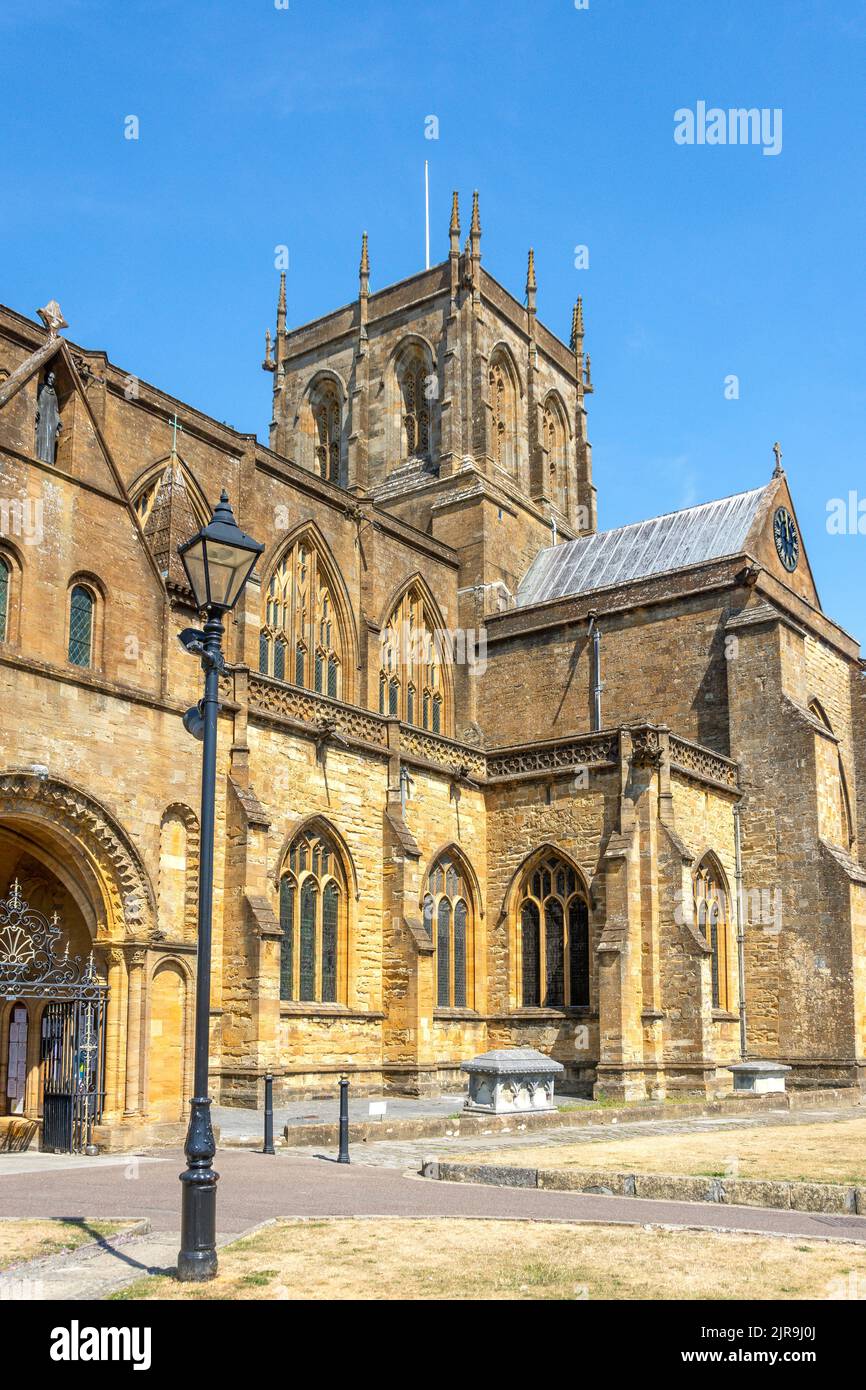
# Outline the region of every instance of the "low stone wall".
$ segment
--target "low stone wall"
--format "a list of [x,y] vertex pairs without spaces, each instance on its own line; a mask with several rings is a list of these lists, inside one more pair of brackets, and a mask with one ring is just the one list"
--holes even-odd
[[866,1215],[866,1188],[821,1183],[638,1173],[604,1170],[541,1169],[428,1160],[422,1166],[422,1176],[436,1180],[641,1198],[645,1200],[716,1203],[735,1206],[752,1206],[795,1211]]
[[[399,1118],[388,1115],[381,1121],[353,1121],[350,1125],[350,1143],[472,1136],[484,1137],[507,1133],[593,1128],[601,1131],[624,1122],[715,1116],[758,1114],[775,1110],[845,1108],[858,1106],[861,1094],[852,1087],[835,1091],[813,1091],[792,1095],[730,1096],[711,1102],[648,1103],[643,1105],[603,1106],[590,1104],[569,1110],[493,1115],[462,1111],[450,1116],[435,1115]],[[334,1095],[335,1122],[285,1125],[281,1132],[283,1142],[289,1146],[336,1145],[338,1141],[337,1099]],[[227,1135],[223,1147],[256,1147],[260,1140],[240,1140]]]

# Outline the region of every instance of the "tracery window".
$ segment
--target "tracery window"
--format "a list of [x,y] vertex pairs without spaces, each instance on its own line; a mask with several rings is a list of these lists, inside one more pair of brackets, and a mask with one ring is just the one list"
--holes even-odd
[[437,859],[429,873],[423,905],[423,924],[434,943],[437,1008],[470,1008],[474,922],[469,889],[460,862],[447,852]]
[[10,569],[6,561],[0,555],[0,641],[5,641],[7,637],[10,593],[11,583]]
[[729,961],[730,942],[729,897],[726,884],[721,871],[712,855],[706,855],[693,876],[695,924],[711,948],[712,1004],[714,1008],[728,1011],[730,1006]]
[[341,482],[340,471],[342,439],[342,410],[337,388],[331,381],[321,382],[314,390],[311,399],[311,406],[315,430],[315,454],[318,471],[321,477],[337,485]]
[[259,639],[259,669],[264,673],[334,698],[342,698],[343,652],[333,593],[322,573],[316,549],[302,538],[285,554],[270,579],[266,594],[264,620]]
[[516,387],[510,364],[504,351],[493,354],[489,368],[488,379],[491,410],[491,451],[494,462],[511,473],[516,473],[517,461],[516,422]]
[[523,1007],[586,1007],[590,1001],[589,957],[589,904],[584,882],[572,866],[552,853],[530,868],[523,881],[518,901],[520,979],[518,994]]
[[332,838],[323,830],[312,828],[299,834],[291,845],[279,889],[279,914],[281,933],[280,971],[280,999],[288,1001],[336,1003],[345,1001],[345,971],[347,904],[347,879],[341,856]]
[[68,658],[70,662],[80,667],[87,668],[92,665],[93,627],[95,600],[90,590],[79,584],[73,587],[70,596]]
[[420,587],[412,586],[398,603],[380,636],[379,712],[437,733],[446,732],[447,717],[445,683],[442,664],[442,642]]
[[430,395],[428,384],[432,374],[432,369],[421,349],[410,351],[404,358],[398,371],[402,409],[403,453],[405,457],[428,457],[430,452]]
[[563,514],[567,515],[568,503],[567,435],[565,421],[560,405],[554,396],[549,396],[544,406],[542,427],[543,433],[543,443],[546,454],[549,477],[549,490],[551,499]]

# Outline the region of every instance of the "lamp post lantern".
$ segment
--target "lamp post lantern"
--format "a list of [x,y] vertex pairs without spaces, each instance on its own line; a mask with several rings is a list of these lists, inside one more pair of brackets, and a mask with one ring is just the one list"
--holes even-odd
[[264,546],[242,532],[237,525],[224,489],[209,524],[177,548],[198,607],[207,616],[203,630],[185,629],[179,637],[186,650],[200,657],[205,676],[204,699],[184,714],[184,727],[203,742],[200,831],[200,863],[194,1045],[194,1080],[185,1150],[188,1166],[180,1176],[182,1187],[181,1245],[177,1269],[180,1281],[205,1281],[216,1276],[216,1186],[219,1176],[213,1168],[215,1149],[208,1092],[214,832],[219,676],[225,668],[221,647],[224,614],[236,605]]

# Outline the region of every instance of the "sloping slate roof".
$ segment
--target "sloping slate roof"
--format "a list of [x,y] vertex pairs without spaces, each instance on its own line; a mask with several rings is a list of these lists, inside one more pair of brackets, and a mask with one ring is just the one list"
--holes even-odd
[[738,553],[743,546],[768,487],[762,487],[738,495],[545,548],[536,557],[518,588],[517,602],[520,607],[650,576]]

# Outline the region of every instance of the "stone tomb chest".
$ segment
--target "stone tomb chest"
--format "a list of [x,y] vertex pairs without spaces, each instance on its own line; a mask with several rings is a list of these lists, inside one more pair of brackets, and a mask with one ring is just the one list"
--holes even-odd
[[733,1085],[734,1093],[750,1093],[755,1094],[782,1093],[786,1090],[785,1076],[792,1069],[788,1065],[771,1061],[750,1061],[731,1065],[726,1068],[733,1074]]
[[493,1050],[461,1064],[461,1070],[469,1074],[469,1093],[463,1108],[467,1111],[500,1114],[554,1110],[554,1077],[565,1069],[561,1064],[531,1047]]

